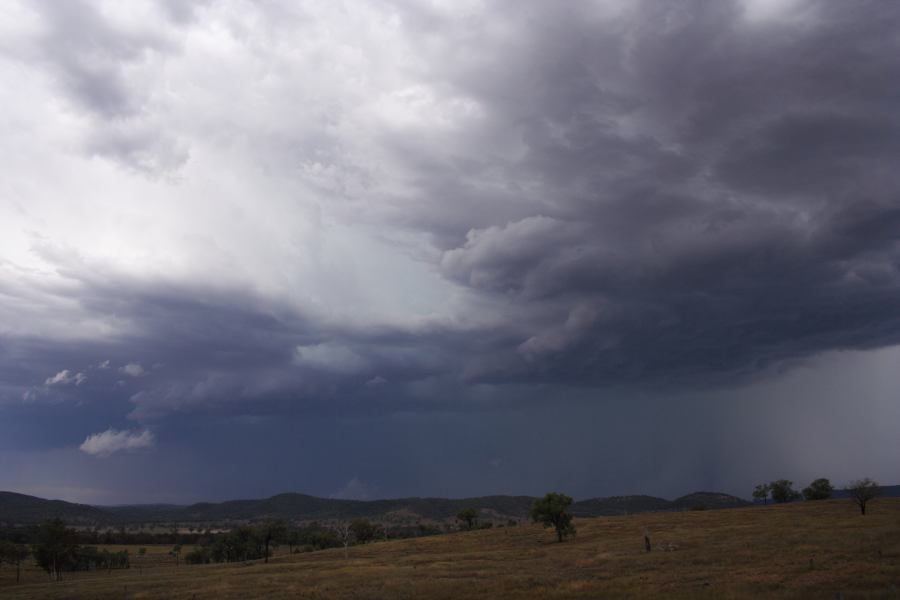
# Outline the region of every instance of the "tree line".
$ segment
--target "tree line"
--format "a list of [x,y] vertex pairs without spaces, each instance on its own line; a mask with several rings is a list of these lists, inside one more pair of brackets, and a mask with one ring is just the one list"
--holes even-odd
[[63,572],[96,570],[125,569],[130,567],[129,551],[112,552],[78,544],[78,531],[66,527],[61,519],[54,519],[45,522],[39,526],[33,544],[22,543],[21,538],[0,540],[0,566],[5,562],[16,567],[16,581],[20,581],[21,565],[31,556],[37,564],[47,572],[51,579],[61,580]]
[[[753,498],[766,504],[770,496],[775,503],[785,503],[803,499],[810,501],[830,499],[833,495],[835,488],[827,478],[818,478],[801,491],[794,490],[793,481],[782,479],[757,485],[752,494]],[[868,477],[850,483],[844,488],[859,508],[862,515],[866,515],[866,508],[869,501],[880,495],[881,491],[879,484]]]

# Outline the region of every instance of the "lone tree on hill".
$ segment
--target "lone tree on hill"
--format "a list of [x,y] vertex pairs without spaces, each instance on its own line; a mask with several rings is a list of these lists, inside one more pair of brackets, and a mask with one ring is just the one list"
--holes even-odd
[[531,508],[530,515],[533,522],[542,524],[546,527],[554,526],[560,543],[569,535],[575,535],[576,531],[572,523],[572,515],[567,511],[572,502],[572,498],[564,494],[556,493],[548,493],[541,499],[536,500]]
[[866,506],[868,502],[878,496],[881,493],[880,486],[868,477],[851,483],[845,488],[849,493],[851,498],[856,502],[860,509],[862,515],[866,515]]
[[460,521],[464,523],[467,530],[472,530],[477,522],[478,515],[478,511],[473,508],[464,508],[457,514],[456,518]]
[[803,495],[806,500],[823,500],[831,498],[834,489],[828,478],[820,478],[815,480],[807,487],[803,489]]
[[768,497],[772,487],[768,484],[760,484],[755,487],[752,495],[755,500],[759,501],[761,500],[765,504],[767,504]]
[[801,494],[792,488],[793,482],[785,479],[779,479],[770,484],[771,495],[773,500],[778,503],[784,503],[798,500],[802,497]]

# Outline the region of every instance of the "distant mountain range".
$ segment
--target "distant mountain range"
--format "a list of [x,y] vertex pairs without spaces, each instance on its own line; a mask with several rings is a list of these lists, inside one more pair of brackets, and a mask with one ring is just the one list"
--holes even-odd
[[[459,499],[433,498],[407,498],[364,501],[321,498],[297,493],[284,493],[266,499],[229,501],[218,503],[199,503],[186,506],[161,504],[110,506],[94,506],[40,498],[11,492],[0,492],[0,523],[27,524],[58,517],[72,525],[111,525],[139,523],[221,523],[276,518],[299,522],[353,519],[362,517],[381,521],[403,523],[452,520],[465,507],[479,510],[482,520],[526,519],[534,498],[529,496],[489,496]],[[607,516],[651,512],[731,508],[751,505],[747,501],[727,494],[711,492],[697,492],[672,500],[643,495],[618,496],[583,500],[573,503],[571,512],[578,517]],[[882,495],[886,497],[900,497],[900,485],[882,487]],[[848,497],[844,490],[835,490],[835,497]]]
[[[114,506],[93,506],[39,498],[11,492],[0,492],[0,523],[26,524],[39,522],[48,518],[59,517],[71,524],[92,525],[107,525],[127,523],[217,523],[278,518],[295,521],[338,520],[364,517],[375,520],[401,522],[452,520],[463,508],[476,508],[484,520],[525,519],[535,498],[528,496],[490,496],[460,499],[432,498],[406,498],[368,501],[329,499],[294,493],[287,493],[260,500],[236,500],[217,503],[200,503],[187,506],[159,504]],[[639,512],[726,508],[744,506],[750,504],[740,498],[720,493],[698,492],[671,501],[660,498],[639,495],[589,499],[574,503],[571,510],[577,517],[617,515]]]

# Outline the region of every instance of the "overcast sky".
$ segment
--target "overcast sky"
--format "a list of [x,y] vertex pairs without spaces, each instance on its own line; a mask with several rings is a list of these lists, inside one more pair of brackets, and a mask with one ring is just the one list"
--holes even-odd
[[641,492],[672,497],[703,488],[747,496],[756,483],[786,476],[801,485],[824,475],[839,485],[864,476],[900,484],[900,112],[900,5],[881,1],[726,0],[718,1],[373,0],[363,1],[104,1],[7,0],[0,13],[0,489],[93,503],[217,500],[292,491],[347,498],[566,492],[578,498]]

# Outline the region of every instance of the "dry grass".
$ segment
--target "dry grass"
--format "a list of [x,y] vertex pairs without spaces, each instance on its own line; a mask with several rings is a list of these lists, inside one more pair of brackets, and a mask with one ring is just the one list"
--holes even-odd
[[[215,599],[273,598],[337,600],[428,599],[649,598],[836,598],[900,598],[900,500],[884,499],[871,503],[871,514],[862,518],[848,500],[719,511],[657,514],[579,520],[577,538],[562,544],[555,543],[553,533],[533,526],[490,530],[368,545],[351,549],[346,559],[343,550],[280,556],[267,565],[261,563],[173,567],[166,564],[120,572],[84,574],[61,583],[34,583],[0,588],[3,600],[59,598],[112,599],[130,598]],[[643,529],[652,533],[654,549],[649,555],[643,551]],[[672,551],[659,551],[658,544],[678,546]],[[8,582],[9,570],[1,576]]]

